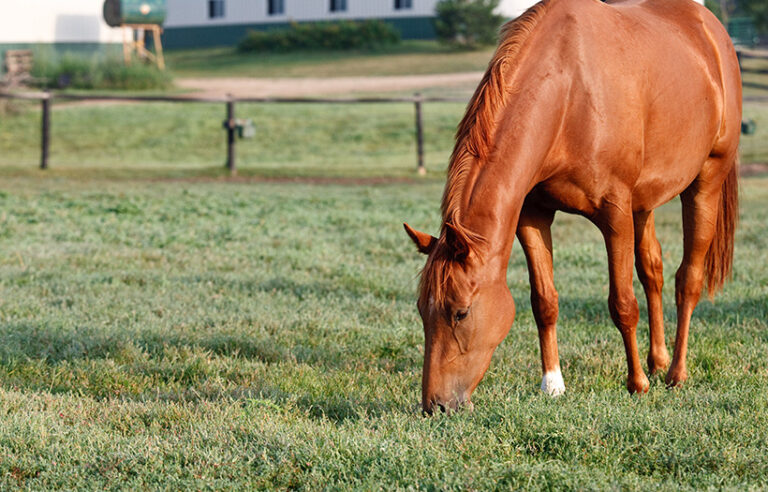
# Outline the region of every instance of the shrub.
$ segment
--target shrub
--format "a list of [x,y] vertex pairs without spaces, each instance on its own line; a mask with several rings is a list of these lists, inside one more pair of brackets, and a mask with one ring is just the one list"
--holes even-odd
[[472,49],[484,45],[494,44],[497,39],[499,26],[503,23],[504,18],[494,12],[500,0],[440,0],[436,7],[436,17],[434,21],[436,32],[439,40],[445,44],[461,48]]
[[168,72],[160,70],[156,67],[152,65],[137,63],[126,65],[120,60],[111,59],[104,62],[98,66],[100,75],[100,88],[106,89],[129,90],[139,90],[162,89],[169,88],[172,84],[172,79]]
[[298,50],[334,50],[367,49],[398,43],[400,39],[400,33],[391,25],[380,21],[370,20],[359,22],[344,21],[340,22],[305,23],[292,23],[289,29],[262,31],[250,31],[246,37],[237,45],[240,52],[266,52],[273,51],[282,52]]
[[38,80],[38,85],[50,88],[129,90],[137,90],[160,89],[168,88],[172,82],[171,75],[153,66],[139,63],[125,65],[122,60],[114,59],[99,60],[86,58],[70,54],[66,54],[56,61],[52,61],[44,57],[36,59],[32,72],[33,77]]

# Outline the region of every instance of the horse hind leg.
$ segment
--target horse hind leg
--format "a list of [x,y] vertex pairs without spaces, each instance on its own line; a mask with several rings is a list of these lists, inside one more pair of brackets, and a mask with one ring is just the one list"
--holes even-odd
[[[671,387],[682,384],[688,377],[686,362],[689,328],[691,316],[702,292],[706,274],[708,278],[708,287],[711,295],[722,285],[731,270],[733,237],[738,206],[737,187],[737,169],[735,164],[724,178],[722,171],[719,176],[701,176],[681,194],[683,214],[684,250],[682,262],[676,274],[677,331],[672,364],[666,376],[666,384]],[[708,161],[709,169],[722,169],[724,166],[715,166],[718,161]]]
[[649,325],[649,351],[647,359],[649,374],[654,374],[667,368],[670,360],[665,341],[662,296],[663,280],[663,268],[661,248],[656,236],[654,212],[639,212],[634,215],[635,239],[635,262],[639,280],[643,286],[647,302]]
[[554,212],[539,210],[527,205],[523,210],[518,223],[517,234],[527,260],[531,289],[531,303],[539,334],[542,368],[542,379],[541,390],[551,396],[558,396],[566,391],[560,368],[556,331],[556,325],[559,312],[557,292],[554,283],[551,232],[550,227],[554,217]]

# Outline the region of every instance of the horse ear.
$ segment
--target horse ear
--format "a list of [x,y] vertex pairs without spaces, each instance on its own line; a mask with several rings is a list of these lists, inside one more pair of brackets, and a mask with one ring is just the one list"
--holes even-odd
[[454,259],[460,261],[466,259],[470,252],[470,248],[465,234],[463,233],[450,222],[445,222],[445,229],[446,243],[450,246],[454,253]]
[[406,223],[403,224],[406,232],[416,245],[419,251],[424,254],[429,254],[434,248],[437,242],[437,238],[428,234],[416,230],[412,228]]

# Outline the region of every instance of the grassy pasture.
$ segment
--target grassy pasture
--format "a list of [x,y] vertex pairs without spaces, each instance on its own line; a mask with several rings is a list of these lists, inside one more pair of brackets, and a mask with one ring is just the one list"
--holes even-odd
[[[257,138],[238,141],[238,166],[242,176],[293,177],[297,176],[372,177],[413,176],[416,163],[413,106],[408,104],[312,105],[239,104],[236,116],[255,120]],[[51,174],[87,177],[92,175],[133,176],[216,176],[224,173],[225,137],[221,126],[224,116],[224,104],[126,104],[104,106],[60,103],[55,105],[52,117]],[[39,105],[13,101],[16,113],[0,116],[0,176],[34,174],[39,163],[40,118]],[[441,178],[450,153],[455,128],[464,111],[464,103],[428,103],[424,107],[426,166]],[[742,137],[742,162],[768,162],[768,103],[745,104],[745,117],[757,121],[757,134]]]
[[[28,176],[4,168],[0,202],[0,488],[288,488],[559,489],[616,488],[677,490],[706,488],[759,489],[768,486],[768,326],[767,179],[753,178],[743,181],[742,223],[738,233],[735,278],[713,305],[705,301],[696,310],[690,346],[690,383],[679,391],[667,391],[657,378],[644,398],[629,397],[624,390],[625,362],[621,340],[608,315],[605,252],[598,233],[584,219],[560,214],[554,226],[557,283],[561,294],[560,348],[568,393],[555,401],[539,393],[539,358],[523,256],[516,245],[509,271],[509,284],[518,304],[518,317],[475,396],[475,413],[425,419],[413,411],[418,398],[423,336],[414,304],[417,272],[423,263],[401,230],[402,220],[429,231],[437,230],[440,182],[363,186],[118,179],[108,172],[86,181],[67,178],[66,173]],[[673,337],[673,276],[682,252],[678,203],[661,208],[656,221],[666,266],[665,304],[669,346]],[[640,344],[645,353],[647,320],[642,318]]]
[[[238,165],[243,175],[279,176],[413,176],[416,165],[414,110],[411,104],[313,105],[268,105],[238,104],[237,117],[254,119],[258,131],[255,139],[238,141]],[[51,167],[54,172],[64,168],[85,173],[94,168],[140,173],[163,167],[167,173],[187,176],[191,173],[206,175],[221,173],[226,156],[225,133],[221,125],[225,117],[223,104],[141,104],[101,106],[64,103],[53,107],[52,124]],[[0,172],[23,172],[34,168],[39,161],[40,116],[38,106],[15,103],[21,112],[17,115],[0,119],[0,165],[6,166]],[[456,103],[426,105],[424,110],[426,159],[431,169],[443,169],[447,162],[456,125],[463,112],[464,104]]]
[[174,75],[181,77],[207,77],[211,76],[226,77],[324,77],[410,75],[480,71],[484,70],[493,52],[492,48],[475,51],[457,51],[441,46],[435,41],[408,41],[374,50],[246,54],[238,52],[235,47],[227,47],[192,50],[171,50],[166,53],[167,63]]

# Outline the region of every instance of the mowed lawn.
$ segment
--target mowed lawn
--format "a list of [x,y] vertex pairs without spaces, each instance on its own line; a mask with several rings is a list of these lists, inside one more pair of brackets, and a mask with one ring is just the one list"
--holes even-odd
[[280,78],[412,75],[480,71],[484,70],[494,51],[493,46],[473,51],[457,50],[443,46],[435,41],[422,41],[406,40],[396,45],[370,50],[319,51],[285,53],[239,53],[235,47],[225,47],[190,50],[171,50],[166,52],[166,58],[169,68],[174,75],[181,77],[276,77]]
[[[768,179],[744,179],[734,279],[714,304],[703,300],[695,312],[690,345],[690,382],[672,392],[656,377],[647,396],[631,397],[624,388],[626,365],[620,337],[608,315],[606,254],[598,232],[582,218],[559,214],[554,227],[556,278],[561,300],[560,347],[567,394],[555,400],[541,394],[538,347],[523,256],[516,245],[509,270],[509,285],[518,303],[517,319],[474,397],[475,412],[424,419],[417,411],[423,336],[415,304],[417,276],[423,262],[402,231],[402,221],[435,233],[439,224],[439,181],[366,186],[222,182],[211,180],[70,179],[64,174],[23,176],[12,170],[2,177],[0,199],[0,488],[44,488],[297,489],[554,489],[619,488],[652,490],[768,488],[768,268]],[[665,304],[669,344],[674,337],[673,278],[682,250],[678,201],[659,210],[656,222],[666,265]],[[644,358],[647,347],[647,321],[643,313],[639,339]]]

